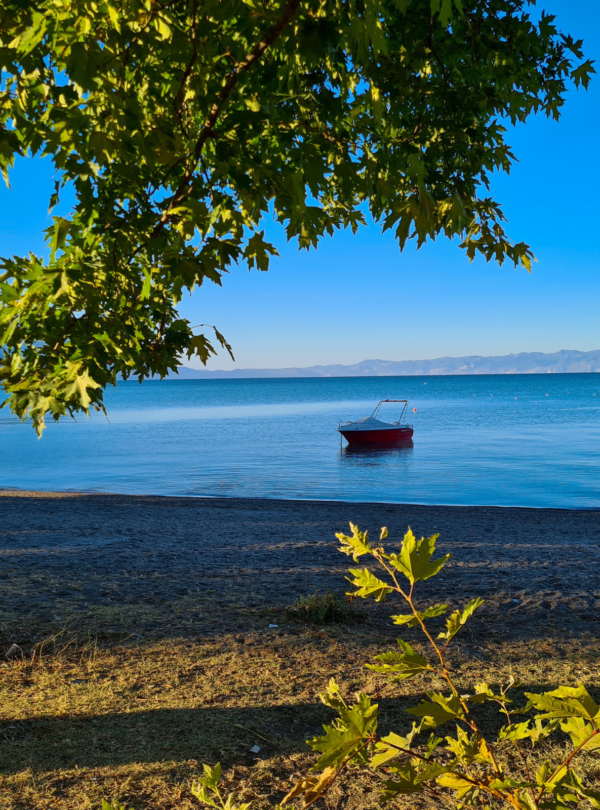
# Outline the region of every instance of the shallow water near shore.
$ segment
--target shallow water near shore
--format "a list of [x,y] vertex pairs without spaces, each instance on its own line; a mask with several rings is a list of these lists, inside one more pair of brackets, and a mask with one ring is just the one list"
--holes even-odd
[[[600,508],[600,374],[543,375],[215,380],[176,380],[121,383],[105,397],[110,421],[99,415],[50,425],[39,442],[32,429],[0,412],[0,487],[52,491],[78,490],[167,495],[253,497],[399,503],[498,505],[574,508]],[[369,414],[379,399],[408,397],[415,432],[413,446],[360,451],[341,446],[336,428],[339,420],[352,420]],[[397,418],[392,405],[381,418]]]

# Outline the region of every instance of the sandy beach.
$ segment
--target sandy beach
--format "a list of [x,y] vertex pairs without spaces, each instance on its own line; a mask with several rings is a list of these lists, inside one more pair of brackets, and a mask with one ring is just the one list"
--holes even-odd
[[[1,607],[4,627],[1,643],[27,645],[65,626],[98,635],[137,634],[144,638],[172,636],[198,638],[217,633],[233,633],[273,622],[277,612],[303,595],[346,587],[345,575],[351,561],[337,551],[336,532],[346,531],[350,520],[375,535],[383,524],[390,529],[390,543],[398,542],[409,524],[417,535],[439,533],[438,549],[454,556],[443,573],[422,587],[422,599],[459,604],[476,595],[487,599],[477,622],[485,632],[524,637],[558,631],[572,635],[597,635],[600,630],[600,512],[512,508],[402,505],[271,500],[179,498],[93,494],[62,494],[3,491],[0,498]],[[373,607],[373,622],[386,622],[391,611],[387,604]]]
[[[495,683],[512,675],[521,681],[517,699],[523,701],[525,691],[584,681],[595,693],[600,663],[600,512],[239,499],[210,499],[10,492],[0,496],[1,612],[0,657],[15,643],[24,656],[0,664],[1,732],[5,741],[0,758],[0,780],[7,810],[99,808],[103,798],[114,797],[128,807],[194,810],[190,787],[203,762],[222,762],[226,789],[261,810],[274,806],[315,760],[305,741],[331,719],[317,695],[333,676],[347,695],[361,688],[378,701],[383,729],[407,729],[405,709],[417,703],[424,687],[420,679],[398,685],[364,667],[375,655],[394,647],[398,629],[388,618],[399,606],[389,602],[371,604],[365,623],[318,626],[291,622],[283,609],[305,595],[348,586],[344,578],[352,561],[338,552],[335,531],[346,531],[349,519],[374,533],[387,524],[393,544],[410,525],[417,534],[439,533],[438,550],[455,555],[440,576],[421,584],[416,600],[421,606],[442,601],[456,606],[477,595],[487,600],[452,646],[451,665],[465,690],[481,680]],[[327,798],[331,810],[376,810],[378,789],[370,775],[359,781],[343,774]],[[435,810],[435,803],[410,796],[401,806],[409,810]],[[418,630],[402,628],[402,636],[424,652]],[[583,764],[594,784],[597,772],[591,758]]]

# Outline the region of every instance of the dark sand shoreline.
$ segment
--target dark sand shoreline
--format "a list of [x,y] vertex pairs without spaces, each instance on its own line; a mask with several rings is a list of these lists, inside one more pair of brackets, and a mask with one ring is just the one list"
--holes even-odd
[[[555,634],[598,637],[600,633],[600,510],[586,510],[473,506],[443,506],[239,498],[212,498],[0,491],[0,605],[4,627],[0,647],[13,642],[26,645],[63,627],[101,635],[138,634],[142,637],[200,637],[226,633],[246,632],[248,628],[280,622],[283,607],[312,592],[346,588],[345,576],[351,560],[338,553],[335,532],[348,530],[349,520],[376,535],[381,526],[388,525],[391,543],[399,541],[409,524],[417,535],[439,532],[438,551],[454,553],[442,575],[422,585],[422,601],[460,604],[477,595],[487,600],[474,629],[510,637],[538,637]],[[371,620],[378,626],[394,611],[386,604],[373,607]]]
[[600,513],[600,506],[558,507],[504,504],[448,504],[440,503],[432,504],[416,502],[374,501],[359,501],[335,499],[269,497],[194,495],[181,494],[175,495],[163,495],[151,493],[122,493],[100,490],[73,490],[69,489],[60,491],[46,490],[24,490],[17,487],[6,487],[0,487],[0,497],[10,495],[25,497],[50,497],[54,498],[80,496],[104,496],[130,498],[174,499],[212,501],[232,501],[273,502],[343,504],[350,505],[415,507],[461,509],[473,508],[492,509],[521,509],[526,510],[574,512],[588,511]]

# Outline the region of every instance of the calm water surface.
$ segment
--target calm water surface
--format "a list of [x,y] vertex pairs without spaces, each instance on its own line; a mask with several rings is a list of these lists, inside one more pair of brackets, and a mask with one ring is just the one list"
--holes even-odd
[[[266,380],[205,380],[122,383],[106,396],[110,422],[99,416],[51,425],[39,442],[32,429],[0,413],[0,486],[36,490],[83,490],[170,495],[259,497],[443,504],[485,504],[589,508],[600,506],[600,374],[555,374],[457,377],[395,377]],[[369,414],[381,398],[409,398],[415,433],[413,447],[381,450],[341,450],[337,423]]]

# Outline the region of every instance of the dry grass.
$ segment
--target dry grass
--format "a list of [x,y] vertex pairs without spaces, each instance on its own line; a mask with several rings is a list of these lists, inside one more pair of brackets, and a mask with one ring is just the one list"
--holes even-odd
[[[406,729],[409,720],[402,710],[413,704],[428,683],[389,684],[382,676],[364,669],[363,663],[389,645],[391,640],[364,627],[301,628],[290,626],[195,642],[174,639],[150,644],[133,638],[111,647],[99,648],[91,641],[60,638],[56,648],[50,646],[32,662],[16,662],[0,667],[0,708],[3,743],[0,753],[0,807],[4,810],[86,810],[99,807],[102,798],[117,799],[134,810],[184,810],[199,806],[188,790],[203,761],[223,763],[228,787],[245,800],[255,799],[257,809],[274,804],[315,758],[304,743],[331,716],[317,698],[329,678],[334,675],[347,693],[362,689],[378,699],[382,728]],[[562,643],[546,639],[475,648],[457,648],[453,663],[464,686],[482,678],[494,683],[516,674],[523,682],[522,690],[580,681],[593,688],[600,674],[600,644],[593,639]],[[350,794],[348,777],[341,779],[328,796],[329,808],[367,808],[375,804],[377,776],[363,776]],[[583,763],[591,780],[598,780],[598,765],[590,758]],[[490,728],[498,723],[497,715],[487,708],[482,722]],[[421,807],[412,797],[407,807]],[[261,751],[255,755],[250,749],[257,744]]]

